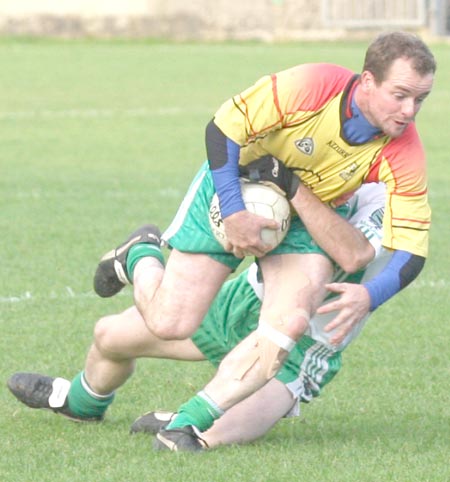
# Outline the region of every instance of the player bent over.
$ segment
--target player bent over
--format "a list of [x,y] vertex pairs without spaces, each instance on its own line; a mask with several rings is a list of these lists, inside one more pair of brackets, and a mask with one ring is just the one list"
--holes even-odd
[[[103,318],[96,324],[94,345],[89,350],[84,371],[78,374],[72,381],[27,373],[17,373],[8,380],[8,387],[20,401],[33,408],[48,408],[75,420],[98,421],[103,419],[108,406],[112,403],[115,390],[123,384],[133,372],[137,357],[153,357],[198,361],[208,359],[217,367],[223,358],[237,344],[252,334],[257,327],[263,287],[256,277],[256,264],[224,285],[200,327],[190,340],[162,341],[150,333],[137,309],[133,307],[120,314]],[[164,448],[195,450],[205,446],[197,434],[202,431],[201,437],[210,448],[220,444],[247,442],[263,435],[283,416],[298,413],[298,401],[307,402],[319,394],[323,386],[331,380],[341,367],[341,352],[362,328],[364,321],[353,327],[337,345],[334,333],[328,333],[325,328],[336,313],[317,315],[310,321],[308,331],[293,348],[277,375],[262,388],[227,411],[207,430],[212,421],[204,416],[207,397],[204,392],[180,408],[178,416],[150,413],[138,419],[132,427],[132,431],[160,432],[158,444]],[[381,223],[384,200],[384,186],[372,184],[362,187],[349,203],[354,213],[350,220],[370,240],[372,256],[377,253],[376,259],[365,271],[349,276],[337,268],[332,279],[336,282],[363,282],[383,268],[387,254],[381,250]],[[331,268],[331,263],[303,228],[302,233],[305,256],[316,262],[323,261]],[[175,430],[163,430],[170,420],[181,422],[184,418],[186,424]],[[138,239],[148,230],[144,229],[129,240]],[[347,285],[339,284],[329,286],[335,290]],[[338,222],[347,223],[335,214]],[[177,440],[169,440],[174,433]]]
[[[302,182],[297,189],[283,189],[291,203],[314,239],[321,244],[311,226],[317,216],[317,209],[309,209],[303,193],[307,185],[324,203],[355,189],[362,183],[382,181],[387,187],[383,246],[395,251],[388,266],[360,289],[343,287],[344,292],[339,302],[340,312],[329,327],[342,326],[333,341],[338,343],[348,325],[353,325],[393,296],[418,276],[427,257],[430,211],[427,196],[425,153],[415,126],[415,119],[433,86],[436,62],[428,47],[416,36],[403,32],[392,32],[378,36],[367,49],[361,75],[332,64],[304,64],[262,78],[252,86],[224,103],[206,128],[206,145],[208,164],[195,180],[174,221],[172,234],[167,238],[172,248],[165,272],[157,257],[146,256],[146,270],[133,252],[142,246],[121,247],[100,265],[96,285],[98,293],[109,297],[116,292],[106,280],[112,264],[118,281],[133,280],[136,306],[150,330],[159,338],[175,340],[190,337],[197,330],[225,280],[242,257],[249,253],[258,257],[264,280],[266,293],[261,307],[259,329],[255,341],[246,342],[224,362],[219,372],[220,384],[213,381],[207,388],[211,406],[226,410],[256,391],[275,375],[287,354],[303,334],[322,297],[323,289],[318,282],[325,271],[311,270],[306,273],[305,264],[295,242],[296,226],[291,227],[286,239],[273,253],[260,237],[261,228],[275,227],[273,222],[248,212],[243,202],[239,177],[240,170],[251,166],[255,159],[269,154],[280,159],[300,176]],[[226,253],[216,244],[205,224],[213,193],[218,195],[229,246]],[[124,252],[128,253],[125,269],[121,257]],[[326,222],[319,227],[334,231]],[[279,166],[274,165],[272,171],[276,175]],[[349,270],[336,258],[344,269]]]

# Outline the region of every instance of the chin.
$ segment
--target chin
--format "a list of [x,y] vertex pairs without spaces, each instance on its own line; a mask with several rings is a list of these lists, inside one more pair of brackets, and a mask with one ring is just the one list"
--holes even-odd
[[396,138],[402,135],[406,129],[407,126],[399,127],[400,126],[393,128],[384,130],[385,134],[393,138]]

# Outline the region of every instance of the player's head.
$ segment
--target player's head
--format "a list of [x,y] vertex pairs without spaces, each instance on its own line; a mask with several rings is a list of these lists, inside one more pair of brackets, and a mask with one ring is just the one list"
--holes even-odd
[[425,43],[416,35],[410,33],[399,31],[380,34],[371,44],[367,50],[364,62],[363,71],[370,71],[378,84],[385,80],[391,67],[395,60],[402,58],[410,61],[413,68],[420,76],[424,76],[428,74],[434,74],[436,70],[436,62],[433,55]]
[[369,122],[387,135],[393,138],[399,137],[414,120],[422,105],[432,88],[436,66],[435,59],[426,45],[415,35],[403,32],[393,32],[386,34],[380,35],[370,46],[367,52],[363,71],[360,78],[360,85],[355,97],[358,105]]

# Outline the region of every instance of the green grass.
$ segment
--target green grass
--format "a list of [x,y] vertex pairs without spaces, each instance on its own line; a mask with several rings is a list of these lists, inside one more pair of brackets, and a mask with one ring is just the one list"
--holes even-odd
[[204,127],[222,101],[263,75],[305,61],[333,61],[359,70],[365,45],[358,43],[255,44],[169,44],[153,42],[22,41],[0,40],[0,228],[2,237],[0,290],[1,414],[0,479],[5,482],[88,481],[283,481],[294,480],[374,482],[387,481],[418,482],[450,480],[448,458],[450,417],[448,400],[449,362],[449,213],[448,120],[450,116],[450,46],[434,45],[439,67],[435,88],[418,119],[429,159],[430,198],[434,212],[429,261],[417,282],[375,313],[361,338],[347,350],[342,372],[315,403],[304,407],[301,419],[282,420],[263,440],[247,446],[222,448],[203,455],[153,453],[150,438],[128,435],[128,427],[137,415],[152,408],[174,409],[209,378],[213,370],[206,364],[142,360],[134,378],[121,389],[103,425],[75,425],[53,414],[30,410],[15,401],[4,386],[7,379],[16,370],[38,371],[71,378],[82,366],[95,321],[102,315],[126,308],[132,301],[130,290],[112,300],[96,299],[91,288],[93,270],[99,256],[140,223],[149,220],[164,226],[170,221],[195,171],[205,157]]

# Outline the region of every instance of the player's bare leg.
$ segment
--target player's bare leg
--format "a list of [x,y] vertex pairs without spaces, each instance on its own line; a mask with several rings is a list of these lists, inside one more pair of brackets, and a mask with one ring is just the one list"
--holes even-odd
[[[222,410],[226,410],[263,386],[274,376],[288,354],[289,340],[294,344],[307,329],[309,319],[325,296],[324,283],[330,279],[332,274],[331,262],[323,256],[314,254],[302,255],[269,256],[261,261],[265,286],[265,293],[260,316],[260,324],[258,330],[251,334],[224,358],[215,377],[207,384],[204,390],[208,395]],[[267,325],[261,330],[262,325]]]
[[177,417],[157,435],[157,448],[169,448],[173,450],[201,450],[201,442],[189,427],[189,433],[184,430],[187,426],[195,426],[201,433],[206,430],[230,408],[261,388],[275,376],[289,352],[307,328],[309,319],[326,294],[324,285],[332,276],[332,267],[330,261],[322,255],[310,254],[290,254],[264,258],[260,260],[265,286],[265,294],[260,316],[260,324],[257,330],[235,347],[223,360],[215,376],[201,392],[179,408]]
[[[298,401],[294,399],[292,394],[282,382],[276,379],[272,379],[264,387],[226,411],[224,415],[216,421],[212,427],[200,435],[201,440],[207,444],[203,447],[213,448],[220,445],[249,443],[263,436],[283,417],[287,414]],[[171,421],[175,419],[177,414],[173,412],[148,412],[137,419],[131,427],[131,433],[146,433],[155,435]]]
[[133,372],[137,358],[142,357],[169,358],[193,361],[204,360],[203,356],[191,340],[164,341],[159,339],[149,331],[137,309],[132,307],[122,313],[105,317],[98,321],[95,328],[93,345],[89,349],[84,370],[71,381],[59,377],[55,378],[35,373],[16,373],[8,380],[8,386],[13,394],[22,402],[32,408],[50,409],[67,417],[79,421],[101,421],[108,407],[112,403],[115,390],[126,382]]
[[134,277],[134,288],[135,302],[149,329],[161,339],[184,339],[190,337],[200,325],[218,291],[231,272],[230,268],[206,255],[186,253],[173,249],[169,257],[165,271],[159,270],[157,266],[148,266],[145,258],[136,265]]
[[215,421],[214,425],[205,432],[201,434],[202,439],[206,442],[209,448],[220,445],[233,444],[241,444],[253,441],[263,436],[283,417],[289,412],[295,403],[298,403],[283,383],[276,379],[272,379],[263,387],[248,397],[227,410],[223,416]]
[[110,393],[125,383],[134,371],[136,359],[144,357],[153,358],[161,358],[192,361],[197,361],[205,359],[202,354],[190,339],[168,341],[159,339],[149,331],[137,309],[133,306],[121,314],[104,317],[97,322],[94,333],[94,344],[90,347],[87,357],[84,371],[86,380],[94,391],[100,394]]
[[161,251],[161,233],[157,227],[149,224],[141,227],[134,232],[120,245],[103,256],[94,274],[94,288],[97,294],[103,297],[113,296],[127,284],[133,283],[135,302],[149,329],[161,339],[186,339],[198,328],[212,301],[225,280],[230,273],[231,269],[206,255],[183,252],[172,249],[166,266],[164,270],[164,258]]

